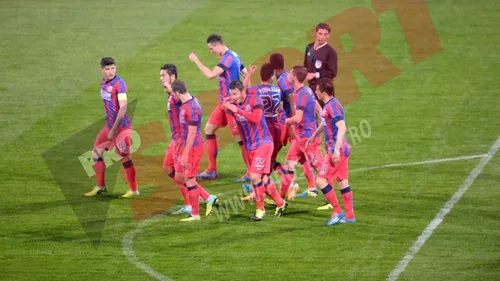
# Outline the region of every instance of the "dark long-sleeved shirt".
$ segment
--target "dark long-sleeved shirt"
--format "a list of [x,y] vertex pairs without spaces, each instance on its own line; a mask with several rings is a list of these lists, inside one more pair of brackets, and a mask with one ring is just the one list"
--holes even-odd
[[[320,78],[328,78],[333,80],[337,73],[337,54],[335,50],[328,44],[324,45],[318,49],[314,50],[314,42],[307,45],[304,56],[304,67],[306,67],[308,71],[313,73],[320,72]],[[318,78],[314,78],[309,81],[309,85],[315,92],[315,88],[318,82]]]

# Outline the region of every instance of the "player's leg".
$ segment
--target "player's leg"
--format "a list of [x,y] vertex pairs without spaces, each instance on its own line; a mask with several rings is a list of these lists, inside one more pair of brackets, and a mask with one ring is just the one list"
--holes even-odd
[[341,219],[340,223],[352,223],[356,222],[354,213],[354,209],[353,196],[351,188],[348,181],[348,161],[349,157],[346,157],[342,154],[340,158],[340,162],[336,166],[337,168],[334,175],[332,176],[338,183],[340,187],[340,191],[342,198],[343,203],[346,213],[345,217]]
[[345,213],[340,206],[336,195],[333,186],[328,183],[328,177],[335,173],[336,167],[332,165],[331,159],[330,155],[327,155],[322,164],[318,172],[318,175],[316,181],[328,202],[333,206],[333,211],[332,215],[328,221],[326,225],[333,225],[339,223],[340,219],[342,219],[345,215]]
[[184,184],[183,180],[179,181],[176,176],[176,168],[175,170],[177,156],[175,151],[176,149],[176,142],[172,140],[168,148],[164,159],[163,166],[164,171],[171,177],[178,186],[183,197],[184,201],[184,206],[178,210],[172,213],[175,214],[190,214],[191,210],[191,207],[188,192],[186,187]]
[[206,170],[197,176],[200,179],[216,179],[218,176],[217,164],[218,148],[218,143],[217,138],[215,133],[218,129],[227,125],[227,121],[225,117],[225,113],[224,110],[220,104],[218,104],[213,111],[210,116],[205,126],[204,130],[206,137],[206,148],[208,159],[208,166]]
[[282,180],[280,186],[280,195],[283,199],[287,195],[289,187],[293,182],[295,174],[295,168],[299,161],[304,158],[304,154],[300,148],[297,139],[291,142],[291,146],[287,154],[286,161],[282,170],[282,174],[281,176]]
[[246,168],[246,172],[243,176],[236,180],[236,182],[245,182],[250,181],[249,172],[250,163],[247,149],[239,131],[239,129],[236,121],[232,115],[228,114],[225,115],[227,123],[230,127],[231,132],[235,140],[238,144],[239,145],[243,161]]
[[315,181],[312,168],[316,169],[316,173],[320,169],[323,162],[323,155],[320,148],[321,138],[317,138],[313,143],[306,147],[305,148],[305,144],[301,144],[304,150],[307,155],[307,161],[301,162],[303,171],[307,181],[308,181],[308,189],[297,196],[301,197],[308,196],[315,197],[318,195],[318,191],[316,187],[316,181]]
[[138,187],[136,179],[136,170],[130,154],[131,152],[131,137],[132,129],[127,129],[119,130],[116,136],[113,141],[117,152],[121,157],[121,161],[125,171],[127,181],[129,186],[129,190],[119,198],[130,198],[139,195]]
[[105,194],[107,191],[105,187],[105,170],[106,168],[104,160],[104,152],[112,147],[112,143],[107,139],[107,136],[109,131],[105,126],[99,133],[96,138],[93,149],[92,153],[92,157],[94,164],[94,168],[96,179],[96,185],[92,191],[85,193],[85,196],[92,197],[101,194]]

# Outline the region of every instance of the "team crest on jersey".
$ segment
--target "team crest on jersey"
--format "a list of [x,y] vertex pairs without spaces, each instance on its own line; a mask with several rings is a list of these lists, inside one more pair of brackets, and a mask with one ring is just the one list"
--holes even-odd
[[245,107],[245,111],[250,112],[251,111],[250,106],[248,103]]
[[113,89],[113,87],[112,86],[108,86],[107,88],[107,92],[111,93]]
[[185,110],[183,110],[185,109],[181,110],[179,117],[180,123],[185,123],[185,117],[184,119]]
[[111,101],[112,100],[111,97],[111,93],[107,92],[103,90],[101,90],[101,98],[105,100]]

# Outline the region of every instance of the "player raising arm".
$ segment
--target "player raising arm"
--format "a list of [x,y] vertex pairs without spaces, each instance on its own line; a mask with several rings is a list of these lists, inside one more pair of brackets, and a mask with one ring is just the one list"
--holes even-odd
[[254,221],[261,221],[265,213],[264,204],[264,199],[266,193],[273,199],[277,207],[275,212],[275,216],[282,216],[286,205],[285,201],[277,194],[275,185],[268,176],[270,172],[271,164],[271,156],[273,148],[273,141],[266,122],[264,118],[263,105],[259,95],[255,94],[249,94],[240,81],[232,81],[229,88],[235,103],[225,102],[224,107],[231,111],[235,115],[235,119],[239,127],[245,142],[246,147],[249,154],[250,166],[249,172],[256,199],[256,211],[251,219]]
[[115,147],[120,155],[122,164],[125,170],[127,181],[129,185],[129,190],[120,198],[128,198],[139,195],[136,179],[136,172],[135,167],[130,156],[132,124],[127,112],[127,95],[128,89],[125,81],[116,75],[116,67],[114,59],[110,57],[101,58],[101,69],[102,77],[100,91],[101,98],[104,104],[106,119],[105,125],[96,138],[93,150],[93,158],[97,184],[92,191],[85,193],[85,196],[92,197],[101,194],[105,194],[107,191],[105,187],[105,164],[103,158],[103,153]]
[[[352,192],[348,182],[348,161],[350,154],[350,146],[346,138],[346,127],[343,107],[340,103],[334,96],[334,88],[331,79],[319,79],[317,87],[316,94],[325,104],[323,111],[323,121],[322,123],[308,141],[307,144],[311,144],[315,142],[316,137],[324,131],[325,139],[327,150],[327,155],[324,160],[318,173],[317,182],[328,201],[333,207],[332,217],[328,220],[327,225],[334,225],[338,223],[352,223],[356,222],[353,209]],[[340,206],[334,191],[333,185],[329,184],[329,179],[335,181],[339,184],[343,202],[346,212],[344,212]]]
[[[189,54],[189,59],[194,62],[207,79],[211,79],[219,77],[219,103],[210,116],[204,130],[207,138],[207,148],[209,163],[208,168],[202,173],[197,176],[201,179],[215,179],[218,177],[217,164],[218,144],[215,132],[220,128],[229,125],[232,133],[235,139],[239,144],[244,162],[248,170],[248,165],[247,152],[233,117],[225,112],[222,107],[224,100],[230,96],[229,89],[229,84],[233,81],[240,80],[240,73],[246,74],[246,70],[240,59],[239,55],[227,47],[220,35],[212,34],[207,39],[207,45],[209,49],[215,56],[220,57],[219,63],[212,69],[207,68],[194,53]],[[242,182],[250,180],[246,175],[237,180],[237,182]]]

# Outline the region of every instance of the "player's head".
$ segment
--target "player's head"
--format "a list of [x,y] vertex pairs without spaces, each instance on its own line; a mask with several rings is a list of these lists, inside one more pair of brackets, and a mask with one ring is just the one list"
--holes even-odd
[[182,80],[176,80],[171,84],[172,92],[175,97],[181,100],[185,97],[188,92],[186,83]]
[[116,74],[116,67],[114,59],[110,57],[103,57],[101,60],[100,64],[101,68],[101,72],[104,79],[109,81],[110,80],[114,78]]
[[221,36],[217,34],[211,34],[207,39],[207,47],[209,48],[210,52],[217,56],[222,56],[225,50],[225,47],[224,42],[222,36]]
[[272,65],[276,75],[280,74],[284,69],[284,56],[280,53],[272,53],[269,59],[269,63]]
[[289,74],[289,78],[290,82],[295,83],[302,83],[304,82],[306,78],[308,73],[306,68],[302,66],[294,66],[290,72]]
[[260,69],[260,73],[261,81],[264,82],[271,82],[274,74],[274,70],[273,66],[269,63],[266,63],[262,65]]
[[324,101],[332,97],[334,97],[335,93],[334,92],[334,87],[333,83],[331,79],[323,78],[322,77],[319,81],[318,85],[316,87],[316,94],[319,99]]
[[172,84],[177,78],[178,73],[177,72],[177,67],[173,64],[164,64],[160,69],[160,79],[162,82],[165,81],[170,84]]
[[245,100],[246,96],[246,95],[244,92],[244,87],[241,81],[237,80],[230,82],[229,89],[231,94],[234,100],[235,100],[239,103],[241,103]]
[[323,44],[327,42],[329,38],[330,34],[330,27],[327,23],[321,22],[323,23],[319,23],[316,27],[316,42],[319,44]]

